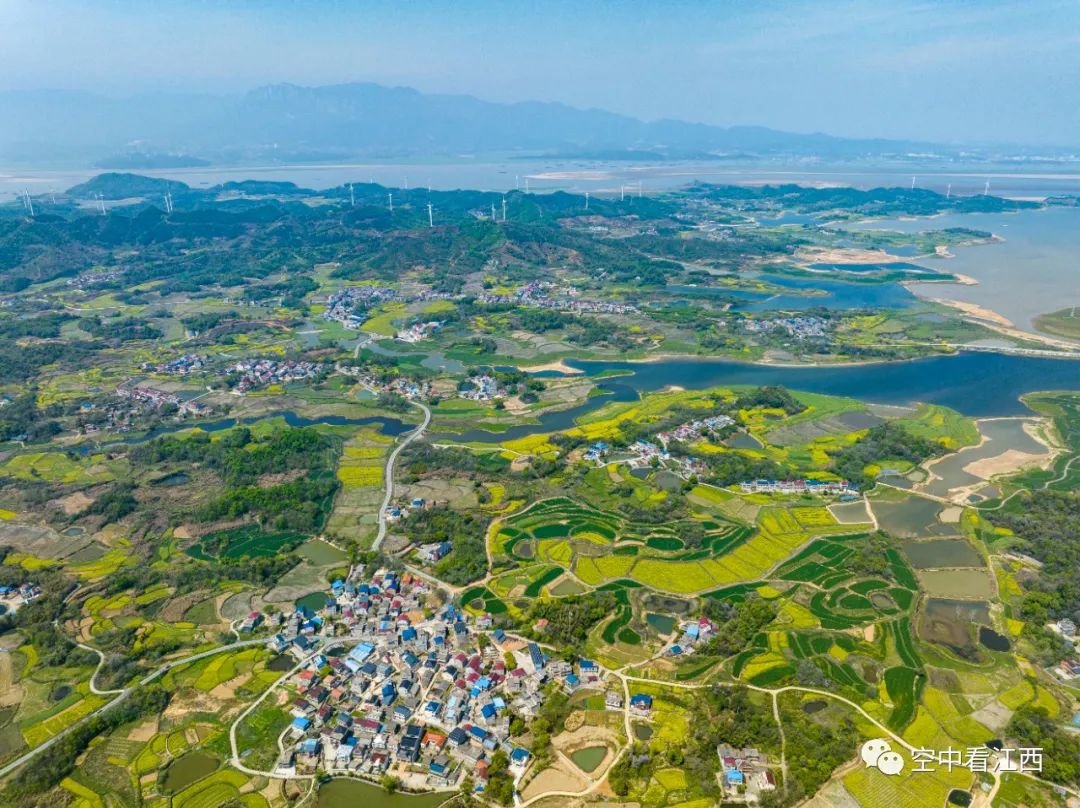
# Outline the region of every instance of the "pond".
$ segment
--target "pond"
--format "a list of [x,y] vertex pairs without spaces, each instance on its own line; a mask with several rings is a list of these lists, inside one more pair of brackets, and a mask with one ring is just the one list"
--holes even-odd
[[661,635],[670,635],[674,630],[676,626],[676,620],[671,616],[654,613],[648,613],[646,616],[646,622]]
[[929,596],[934,597],[978,600],[992,597],[994,593],[994,582],[989,572],[984,569],[957,568],[959,569],[921,570],[917,574],[920,586]]
[[725,444],[731,448],[747,450],[758,450],[763,448],[762,443],[754,436],[744,431],[739,431],[726,440]]
[[307,609],[313,612],[317,612],[326,606],[329,601],[327,594],[323,592],[312,592],[296,600],[295,605],[299,608]]
[[65,684],[61,684],[55,686],[50,693],[49,697],[52,702],[59,702],[66,698],[72,691],[72,686]]
[[178,471],[153,480],[149,483],[153,486],[162,487],[171,487],[185,485],[189,482],[191,478],[189,474],[182,471]]
[[985,626],[980,626],[979,631],[979,642],[986,648],[993,651],[1006,652],[1011,649],[1011,643],[1009,639],[990,628]]
[[316,806],[320,808],[354,808],[359,805],[369,808],[436,808],[451,798],[454,794],[444,793],[412,794],[390,793],[378,786],[362,781],[338,778],[326,783],[319,788]]
[[601,746],[596,746],[578,750],[570,754],[570,758],[575,765],[585,773],[591,773],[597,769],[604,760],[608,753],[607,747]]
[[801,706],[805,714],[813,714],[824,710],[827,706],[827,701],[819,699],[808,701]]
[[957,538],[912,542],[905,542],[901,548],[915,569],[927,569],[945,567],[983,567],[983,560],[979,553],[965,540]]
[[266,666],[267,670],[282,673],[289,670],[296,665],[296,661],[288,655],[283,654],[276,657],[269,662]]
[[917,630],[919,638],[925,641],[935,642],[947,647],[962,658],[971,661],[979,661],[981,657],[974,642],[974,625],[988,625],[990,621],[989,603],[980,601],[967,601],[932,597],[927,599],[925,606],[919,620]]
[[217,770],[220,761],[215,757],[200,751],[194,751],[183,755],[172,762],[166,769],[159,785],[162,792],[167,794],[176,793]]
[[653,727],[649,724],[641,722],[635,722],[633,725],[633,731],[634,735],[637,740],[646,741],[650,740],[653,735]]

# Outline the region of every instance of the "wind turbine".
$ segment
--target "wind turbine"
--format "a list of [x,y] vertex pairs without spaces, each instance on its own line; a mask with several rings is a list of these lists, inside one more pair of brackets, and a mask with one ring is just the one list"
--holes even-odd
[[355,198],[353,184],[349,182],[350,200],[350,204],[353,208],[355,205]]
[[496,221],[496,215],[495,206],[493,202],[491,204],[491,221],[494,222]]
[[32,200],[28,193],[28,191],[24,188],[24,195],[27,207],[28,207],[31,218],[35,216]]
[[585,209],[588,210],[589,206],[589,193],[587,190],[585,193]]
[[639,180],[638,187],[638,199],[642,198],[643,194],[643,185],[642,181]]
[[99,192],[97,195],[102,217],[106,215],[106,209],[105,209],[103,193]]
[[502,220],[505,224],[506,220],[506,200],[505,195],[502,199]]
[[392,192],[388,193],[389,206],[389,210],[392,215],[393,212],[393,196]]
[[984,196],[988,196],[989,195],[990,187],[990,181],[991,180],[987,179],[984,186]]
[[427,209],[429,214],[429,228],[433,228],[433,208],[432,203],[429,202],[427,205]]
[[621,184],[620,187],[620,201],[625,201],[625,185]]
[[530,189],[530,181],[528,177],[526,177],[525,182],[525,189],[526,193],[529,193]]
[[915,186],[915,180],[916,180],[915,176],[913,176],[911,182],[911,190],[914,190]]
[[950,182],[947,186],[947,191],[946,198],[949,199],[951,198],[951,184]]

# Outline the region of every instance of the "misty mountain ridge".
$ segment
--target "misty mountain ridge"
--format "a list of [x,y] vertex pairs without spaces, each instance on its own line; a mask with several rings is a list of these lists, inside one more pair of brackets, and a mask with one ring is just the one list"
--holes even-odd
[[561,103],[539,102],[498,103],[466,95],[426,94],[412,88],[356,83],[314,87],[275,83],[238,95],[149,93],[118,99],[81,91],[17,91],[0,93],[0,116],[9,123],[0,133],[0,154],[6,162],[87,164],[116,169],[202,163],[235,164],[254,159],[288,162],[321,162],[354,158],[385,158],[523,151],[531,154],[602,159],[690,159],[789,155],[840,159],[931,152],[944,156],[959,153],[955,147],[907,141],[842,138],[819,133],[801,134],[754,126],[721,127],[667,119],[648,122],[602,110],[574,108]]

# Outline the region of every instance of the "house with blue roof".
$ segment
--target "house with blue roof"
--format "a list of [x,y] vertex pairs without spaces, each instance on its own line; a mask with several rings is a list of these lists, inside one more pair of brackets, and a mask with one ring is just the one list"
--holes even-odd
[[528,652],[532,663],[535,670],[538,671],[542,670],[546,662],[546,657],[541,651],[538,645],[534,642],[530,642],[528,645]]
[[474,724],[469,730],[469,734],[476,740],[482,742],[487,738],[489,734],[487,730]]
[[576,675],[571,673],[564,678],[564,689],[569,693],[573,693],[579,688],[581,683],[579,677]]
[[312,722],[305,717],[296,717],[291,724],[291,728],[299,733],[303,733],[310,727]]
[[595,675],[599,673],[599,666],[595,661],[584,659],[579,661],[578,667],[581,675]]
[[524,767],[528,762],[531,756],[529,752],[525,749],[520,747],[515,747],[509,756],[511,766],[520,767]]
[[652,696],[647,694],[632,694],[630,701],[630,709],[640,715],[650,715],[653,703]]

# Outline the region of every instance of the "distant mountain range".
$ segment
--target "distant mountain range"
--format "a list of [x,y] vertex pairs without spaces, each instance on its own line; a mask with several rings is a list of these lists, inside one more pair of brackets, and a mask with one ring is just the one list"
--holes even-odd
[[81,91],[16,91],[0,93],[0,164],[71,165],[117,168],[170,168],[208,163],[239,164],[249,161],[319,162],[358,158],[379,158],[507,152],[601,159],[641,160],[722,158],[737,159],[783,155],[836,159],[934,154],[946,157],[959,153],[957,147],[880,139],[849,139],[820,134],[799,134],[748,125],[728,128],[671,120],[648,122],[600,110],[583,110],[556,103],[494,103],[470,96],[425,94],[410,88],[357,83],[318,87],[281,84],[263,87],[239,96],[155,93],[118,99]]

